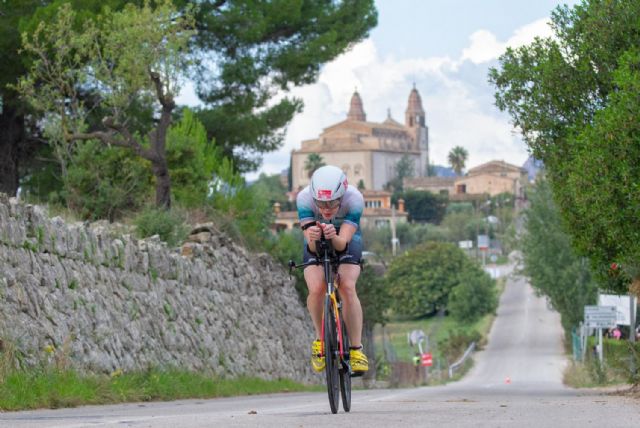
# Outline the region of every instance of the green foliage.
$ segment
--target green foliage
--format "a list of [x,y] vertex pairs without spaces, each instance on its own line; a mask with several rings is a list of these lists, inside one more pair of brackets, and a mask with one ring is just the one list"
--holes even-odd
[[457,146],[452,148],[448,155],[448,161],[452,168],[458,176],[461,175],[468,157],[468,151],[461,146]]
[[273,220],[273,211],[266,198],[250,186],[246,186],[243,178],[239,173],[235,172],[232,161],[225,157],[217,168],[212,185],[208,206],[222,231],[227,233],[240,242],[251,249],[262,249],[269,237],[269,227]]
[[[630,0],[606,1],[584,1],[571,9],[565,6],[556,9],[552,17],[555,38],[537,39],[534,43],[514,50],[510,48],[500,59],[500,70],[491,70],[490,79],[497,89],[496,104],[511,115],[515,126],[522,130],[525,140],[536,157],[544,162],[554,195],[565,224],[581,254],[589,257],[594,271],[614,292],[627,292],[630,279],[636,278],[640,286],[638,223],[638,203],[632,195],[637,194],[638,130],[638,49],[640,37],[636,24],[640,18],[640,3]],[[608,267],[613,261],[626,265],[627,281],[608,281]]]
[[438,347],[446,360],[450,364],[457,360],[473,342],[478,343],[482,339],[482,335],[478,331],[473,329],[469,330],[469,329],[461,328],[450,330],[447,337],[438,341]]
[[284,138],[283,129],[302,107],[301,101],[287,97],[275,99],[275,95],[287,91],[291,86],[311,83],[316,79],[322,64],[331,60],[368,35],[369,30],[376,25],[377,18],[373,0],[358,0],[337,2],[286,0],[274,2],[258,2],[246,0],[234,0],[225,2],[199,2],[197,45],[206,54],[207,60],[194,73],[201,99],[208,105],[198,114],[207,129],[209,138],[214,138],[223,150],[223,155],[232,159],[235,167],[242,171],[254,170],[259,164],[261,154],[279,148]]
[[[267,251],[287,269],[289,261],[292,260],[297,263],[301,263],[304,240],[301,229],[295,229],[291,231],[285,231],[277,234],[270,242],[271,242]],[[306,302],[308,291],[302,270],[296,268],[291,274],[296,280],[295,286],[301,301]]]
[[188,227],[185,223],[183,215],[175,209],[170,210],[160,209],[153,207],[147,207],[137,215],[134,221],[136,228],[136,233],[139,238],[146,238],[155,235],[159,235],[160,239],[167,243],[170,246],[175,246],[180,244],[189,232]]
[[376,324],[380,324],[384,325],[388,320],[386,313],[389,306],[390,298],[389,292],[390,284],[384,279],[384,267],[375,263],[366,261],[357,284],[357,293],[363,309],[363,314],[364,324],[372,328]]
[[64,190],[61,194],[68,207],[75,211],[81,218],[90,220],[107,219],[111,221],[121,218],[123,214],[140,208],[147,200],[151,192],[151,178],[146,162],[132,153],[119,148],[109,147],[93,140],[78,145],[70,157],[67,172],[63,179]]
[[[130,148],[136,155],[150,161],[156,181],[156,205],[170,207],[170,182],[166,159],[166,133],[175,104],[173,99],[179,93],[181,78],[188,63],[187,48],[194,31],[193,15],[190,9],[179,15],[169,0],[154,4],[146,3],[140,8],[129,2],[121,11],[104,10],[95,20],[85,20],[80,30],[74,24],[77,14],[69,3],[64,3],[58,8],[54,19],[40,22],[34,32],[23,36],[23,50],[34,58],[27,75],[21,78],[16,88],[33,109],[40,115],[44,136],[54,148],[55,157],[60,162],[63,179],[67,174],[67,164],[71,155],[70,142],[96,139],[108,145]],[[146,117],[140,111],[156,111],[157,121],[149,120],[140,125],[137,119]],[[87,103],[85,93],[92,93],[94,103]],[[102,120],[97,121],[91,116],[98,112]]]
[[439,195],[426,191],[412,190],[408,190],[398,193],[394,193],[393,198],[393,203],[396,203],[398,199],[402,198],[405,202],[405,208],[409,215],[409,221],[434,223],[439,224],[444,216],[447,204],[447,196]]
[[186,207],[193,207],[204,204],[209,192],[209,184],[213,177],[213,173],[221,158],[219,150],[212,141],[207,141],[206,131],[204,127],[198,120],[190,109],[183,109],[181,120],[169,129],[167,137],[167,160],[171,176],[172,190],[177,202]]
[[598,287],[592,276],[584,259],[577,256],[571,245],[571,239],[563,229],[560,213],[552,198],[551,188],[546,180],[539,180],[530,195],[531,206],[525,213],[525,225],[526,231],[521,241],[524,263],[523,272],[530,278],[531,284],[538,293],[548,296],[552,305],[560,314],[563,327],[568,331],[582,321],[584,305],[596,304]]
[[251,184],[251,185],[256,193],[264,196],[264,197],[272,207],[274,203],[279,203],[282,211],[294,210],[295,204],[289,201],[286,194],[287,192],[287,187],[282,182],[280,173],[268,176],[262,172],[257,180]]
[[448,310],[452,316],[461,322],[466,323],[471,323],[477,321],[483,316],[490,313],[494,313],[498,305],[498,297],[496,291],[495,282],[488,275],[477,266],[473,265],[470,269],[460,274],[460,283],[452,289],[449,298]]
[[437,242],[427,242],[409,250],[402,255],[393,260],[385,276],[387,281],[390,285],[391,307],[399,315],[411,317],[423,316],[448,307],[449,296],[452,289],[461,283],[461,277],[463,273],[474,270],[472,262],[467,258],[463,251],[453,244]]
[[[400,252],[403,252],[427,241],[445,241],[449,238],[447,231],[435,225],[431,224],[398,223],[396,226],[396,236],[400,243]],[[389,258],[391,255],[391,230],[389,226],[384,227],[366,228],[362,230],[363,237],[367,250],[375,253],[384,258]]]

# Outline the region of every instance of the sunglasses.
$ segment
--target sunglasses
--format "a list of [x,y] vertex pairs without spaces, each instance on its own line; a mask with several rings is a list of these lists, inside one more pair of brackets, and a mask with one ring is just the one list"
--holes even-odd
[[341,202],[341,199],[337,199],[335,200],[327,201],[323,201],[315,200],[315,203],[318,208],[323,209],[331,209],[335,208],[339,206]]

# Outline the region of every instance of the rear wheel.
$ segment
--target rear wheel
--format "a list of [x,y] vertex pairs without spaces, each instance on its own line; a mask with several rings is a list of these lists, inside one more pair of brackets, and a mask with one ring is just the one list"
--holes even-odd
[[326,368],[325,368],[327,388],[329,401],[332,413],[337,413],[339,405],[340,391],[339,366],[337,333],[336,322],[333,307],[333,303],[328,295],[325,300],[324,317],[324,349]]
[[342,341],[344,353],[343,359],[341,360],[340,377],[340,387],[341,391],[343,408],[345,412],[349,412],[351,407],[351,373],[349,360],[350,344],[347,329],[341,314],[340,313],[341,323]]

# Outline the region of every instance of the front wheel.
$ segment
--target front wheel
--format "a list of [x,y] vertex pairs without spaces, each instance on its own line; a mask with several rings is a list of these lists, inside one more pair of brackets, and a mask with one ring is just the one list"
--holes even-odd
[[339,376],[340,364],[336,322],[333,302],[328,295],[325,300],[324,311],[324,342],[325,368],[327,388],[329,401],[332,413],[337,413],[339,405],[340,391],[340,383]]
[[349,412],[351,407],[351,372],[349,359],[350,349],[350,343],[346,327],[341,313],[340,318],[342,338],[342,344],[344,352],[343,358],[340,359],[341,365],[340,372],[340,387],[341,391],[343,408],[345,412]]

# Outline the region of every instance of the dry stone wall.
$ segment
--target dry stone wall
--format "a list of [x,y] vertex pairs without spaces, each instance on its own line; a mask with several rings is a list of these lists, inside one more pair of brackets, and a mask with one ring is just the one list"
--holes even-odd
[[59,217],[50,219],[42,207],[23,204],[0,193],[0,339],[17,347],[25,365],[36,364],[46,358],[62,360],[82,370],[109,373],[145,369],[149,367],[175,367],[198,371],[211,371],[220,376],[255,375],[268,379],[288,378],[311,383],[314,378],[308,367],[308,347],[313,334],[310,320],[286,272],[266,254],[254,255],[212,230],[203,227],[182,249],[171,249],[157,239],[138,240],[129,235],[115,235],[106,228],[96,228],[84,223],[67,224]]

